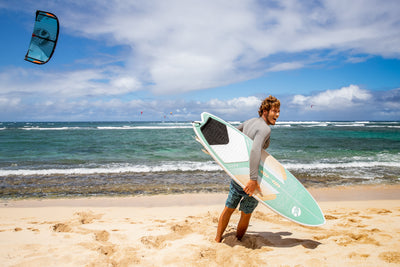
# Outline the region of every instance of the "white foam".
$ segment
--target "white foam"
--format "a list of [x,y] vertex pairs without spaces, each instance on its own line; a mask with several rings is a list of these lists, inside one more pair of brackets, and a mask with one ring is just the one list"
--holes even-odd
[[278,121],[276,124],[277,127],[290,127],[294,126],[303,127],[325,127],[330,125],[331,123],[332,122],[316,121]]
[[386,167],[396,167],[400,168],[400,162],[384,162],[374,161],[370,162],[364,161],[365,162],[360,162],[354,161],[356,162],[331,163],[317,163],[319,162],[311,163],[291,163],[283,164],[287,169],[296,170],[321,170],[336,169],[357,168],[363,168]]
[[191,126],[138,126],[134,127],[130,127],[133,129],[189,129],[193,127]]
[[391,121],[393,122],[387,121],[389,122],[382,122],[376,121],[378,122],[364,121],[338,121],[334,122],[330,121],[277,121],[275,126],[280,127],[289,127],[293,126],[304,127],[324,127],[328,126],[337,127],[373,127],[396,128],[400,128],[400,126],[395,124],[399,124],[399,122]]
[[[145,125],[141,126],[109,126],[87,127],[27,127],[27,126],[18,129],[30,131],[32,130],[43,131],[53,131],[74,130],[127,130],[134,130],[153,129],[151,130],[158,129],[188,129],[193,127],[189,125],[166,125],[154,126],[150,125],[148,126]],[[7,129],[5,128],[0,128],[1,129]]]
[[93,129],[95,128],[85,127],[25,127],[23,128],[19,128],[23,130],[28,130],[28,131],[32,130],[45,131],[55,131],[72,130],[84,130]]
[[103,167],[93,168],[89,168],[81,167],[83,168],[60,169],[45,169],[33,170],[29,169],[11,170],[0,170],[0,176],[9,176],[13,175],[18,176],[50,175],[79,175],[102,174],[132,173],[162,172],[184,171],[204,171],[209,172],[222,170],[216,163],[212,161],[206,162],[192,162],[188,161],[186,162],[165,162],[158,165],[153,166],[147,165],[123,165],[115,164],[107,165]]
[[279,125],[275,125],[272,127],[277,128],[286,128],[284,127],[288,128],[293,126],[292,125],[288,125],[283,124]]
[[300,125],[309,124],[316,124],[325,123],[327,122],[313,121],[277,121],[276,123],[277,125],[282,124]]
[[356,127],[365,126],[365,124],[355,123],[351,123],[347,124],[333,124],[333,126],[338,127]]

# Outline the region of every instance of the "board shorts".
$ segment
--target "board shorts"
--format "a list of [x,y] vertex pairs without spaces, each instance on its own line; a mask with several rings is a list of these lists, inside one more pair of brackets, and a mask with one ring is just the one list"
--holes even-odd
[[229,208],[236,209],[240,202],[240,205],[239,210],[245,213],[245,214],[249,214],[253,212],[257,206],[258,202],[254,197],[250,197],[249,195],[245,193],[239,184],[238,184],[233,180],[231,180],[230,188],[228,197],[226,201],[225,206]]

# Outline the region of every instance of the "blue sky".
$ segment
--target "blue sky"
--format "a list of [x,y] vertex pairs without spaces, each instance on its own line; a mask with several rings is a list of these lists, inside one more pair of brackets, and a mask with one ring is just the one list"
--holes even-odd
[[[296,1],[265,1],[223,0],[204,1],[184,0],[157,0],[137,1],[133,0],[83,1],[72,0],[56,1],[36,0],[0,1],[0,22],[2,26],[2,56],[0,63],[0,121],[56,121],[161,120],[165,117],[175,120],[197,120],[201,111],[208,111],[229,120],[243,120],[256,116],[260,101],[270,94],[281,99],[281,120],[400,120],[400,6],[397,1],[364,0]],[[61,25],[59,40],[53,57],[47,64],[40,66],[23,60],[29,44],[36,10],[48,11],[57,15]]]

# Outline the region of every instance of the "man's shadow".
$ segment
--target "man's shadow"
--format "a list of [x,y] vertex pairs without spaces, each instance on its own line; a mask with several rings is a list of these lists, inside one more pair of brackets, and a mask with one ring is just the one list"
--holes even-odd
[[240,241],[236,237],[236,232],[231,232],[224,235],[223,238],[222,243],[226,244],[233,247],[237,245],[245,247],[251,249],[260,249],[264,247],[292,247],[300,245],[308,249],[314,249],[318,247],[321,243],[313,240],[307,239],[302,239],[286,237],[286,236],[290,236],[293,234],[290,232],[275,232],[277,233],[269,232],[248,232]]

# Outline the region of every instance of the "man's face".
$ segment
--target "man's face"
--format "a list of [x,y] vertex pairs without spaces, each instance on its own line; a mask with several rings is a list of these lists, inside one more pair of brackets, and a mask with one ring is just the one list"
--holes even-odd
[[266,120],[268,125],[275,125],[276,121],[279,117],[280,113],[280,109],[276,107],[274,107],[268,112],[267,116],[267,120]]

